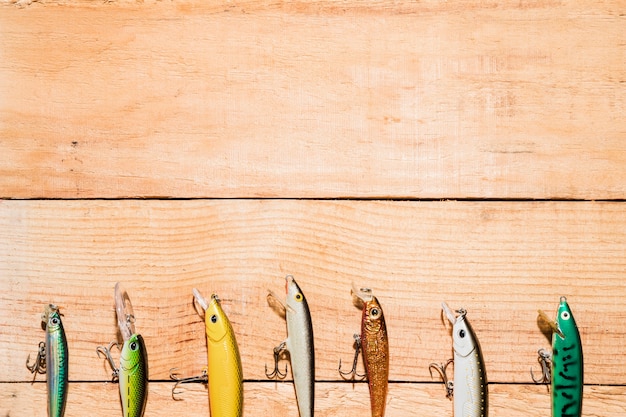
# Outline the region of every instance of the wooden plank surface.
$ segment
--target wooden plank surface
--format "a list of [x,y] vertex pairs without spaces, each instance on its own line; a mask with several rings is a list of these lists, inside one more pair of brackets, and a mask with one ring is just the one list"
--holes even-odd
[[45,303],[61,305],[70,348],[70,379],[78,381],[106,381],[110,376],[104,360],[96,358],[95,348],[117,337],[112,288],[117,280],[125,283],[134,304],[137,329],[144,335],[150,356],[150,376],[156,380],[167,380],[170,368],[178,367],[185,376],[200,372],[206,361],[203,324],[192,308],[191,288],[197,287],[205,294],[218,293],[237,333],[246,381],[264,380],[264,365],[271,362],[271,349],[285,338],[285,323],[266,302],[267,288],[282,294],[285,274],[294,274],[308,297],[314,324],[318,381],[338,381],[337,364],[352,359],[352,334],[358,330],[360,315],[350,296],[351,283],[372,287],[383,305],[389,329],[391,357],[390,379],[399,382],[434,382],[428,372],[429,362],[446,360],[451,354],[450,330],[442,321],[440,303],[444,300],[456,308],[465,307],[483,346],[490,381],[500,383],[530,383],[529,367],[536,366],[536,350],[549,344],[537,323],[537,308],[554,315],[560,295],[568,296],[581,332],[585,354],[585,380],[587,384],[626,385],[625,310],[626,207],[620,203],[516,202],[386,202],[266,200],[108,201],[0,201],[0,364],[5,381],[29,381],[31,377],[23,363],[44,336],[38,322]]
[[[315,334],[318,417],[369,415],[367,385],[342,382],[337,372],[338,361],[352,359],[352,334],[358,330],[360,315],[350,295],[351,284],[372,287],[382,303],[389,327],[391,359],[388,417],[453,415],[439,380],[429,375],[428,364],[451,357],[450,329],[441,317],[440,301],[466,309],[484,351],[490,385],[491,417],[549,416],[549,392],[531,383],[529,369],[538,369],[536,350],[549,344],[537,321],[537,308],[553,315],[560,295],[567,295],[582,334],[585,357],[584,417],[622,417],[626,406],[626,257],[626,204],[588,201],[626,199],[626,18],[621,1],[560,3],[547,1],[461,2],[264,2],[25,0],[0,0],[0,416],[45,417],[45,385],[40,375],[35,383],[23,364],[44,336],[38,321],[45,303],[61,305],[70,351],[70,392],[67,415],[112,416],[121,413],[116,384],[110,382],[110,370],[94,350],[117,337],[112,287],[119,280],[128,288],[149,353],[151,384],[146,416],[208,416],[206,389],[201,385],[186,386],[184,402],[170,399],[169,371],[176,366],[183,375],[198,374],[207,361],[203,324],[192,306],[191,288],[218,293],[236,331],[243,362],[246,416],[297,415],[292,384],[267,381],[263,372],[274,346],[285,338],[285,321],[267,304],[267,289],[282,293],[285,274],[294,274],[310,301]],[[403,201],[465,199],[478,201]],[[144,200],[136,197],[177,197]]]
[[622,1],[532,2],[352,2],[211,2],[57,1],[3,0],[0,9],[0,198],[222,197],[358,197],[623,199],[626,191],[626,111],[624,18]]
[[[391,384],[386,417],[398,417],[417,414],[427,417],[452,415],[452,403],[446,399],[443,387],[427,384]],[[490,385],[490,417],[544,417],[550,413],[549,396],[544,387],[523,385]],[[369,415],[369,404],[366,384],[317,383],[316,417],[354,417]],[[244,388],[244,412],[246,416],[297,416],[292,384],[245,383]],[[121,413],[116,384],[104,383],[71,383],[66,416],[71,417],[88,415],[117,416]],[[200,386],[190,387],[185,393],[185,401],[173,401],[170,396],[171,383],[151,383],[146,416],[167,417],[171,416],[208,417],[207,391]],[[45,384],[12,384],[0,383],[0,414],[14,416],[46,417]],[[585,388],[584,416],[623,416],[625,387],[600,387],[590,386]]]

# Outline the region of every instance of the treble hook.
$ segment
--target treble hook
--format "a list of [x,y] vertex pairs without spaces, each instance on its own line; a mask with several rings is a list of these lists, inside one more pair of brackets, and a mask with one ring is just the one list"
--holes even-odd
[[[358,358],[360,352],[362,348],[362,343],[361,338],[359,334],[354,334],[353,336],[355,341],[354,343],[355,349],[355,353],[352,364],[352,369],[347,372],[341,371],[341,359],[340,357],[338,371],[344,380],[355,380],[357,376],[361,380],[365,379],[366,374],[358,374],[356,368],[357,368]],[[349,379],[345,377],[350,376]],[[362,291],[365,289],[361,289]]]
[[268,379],[275,379],[273,378],[284,379],[287,375],[287,365],[285,365],[285,371],[283,374],[278,368],[278,363],[280,359],[280,356],[285,349],[287,343],[283,341],[277,346],[273,349],[274,363],[274,370],[268,374],[267,365],[265,365],[265,374]]
[[110,352],[113,345],[120,349],[120,344],[116,341],[114,341],[109,344],[109,347],[99,346],[95,349],[99,358],[101,357],[100,354],[103,354],[108,361],[110,366],[112,370],[112,382],[119,378],[119,368],[117,368],[113,359]]
[[179,378],[177,372],[173,372],[178,368],[170,368],[170,379],[177,381],[172,388],[171,394],[173,399],[176,401],[182,401],[182,398],[176,398],[176,395],[180,395],[184,391],[181,386],[181,388],[177,390],[179,384],[185,383],[196,382],[200,382],[204,384],[208,384],[208,372],[207,368],[203,368],[202,375],[183,378]]
[[541,378],[535,379],[533,372],[531,367],[530,371],[532,380],[537,384],[548,384],[551,379],[551,354],[547,350],[542,348],[538,350],[538,361],[540,364],[542,369],[542,373]]
[[453,359],[449,359],[444,366],[443,364],[431,363],[429,366],[429,371],[432,379],[432,370],[433,368],[439,373],[442,378],[446,391],[446,397],[450,399],[453,397],[453,381],[450,381],[447,376],[447,367],[455,361]]
[[29,365],[30,353],[28,356],[26,362],[26,366],[29,371],[34,374],[33,383],[35,380],[37,374],[46,374],[46,347],[45,342],[41,341],[39,345],[37,357],[32,365]]

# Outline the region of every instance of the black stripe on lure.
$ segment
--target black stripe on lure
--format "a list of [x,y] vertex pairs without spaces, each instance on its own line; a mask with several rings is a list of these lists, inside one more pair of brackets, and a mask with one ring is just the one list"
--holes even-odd
[[549,325],[552,332],[552,353],[543,348],[538,351],[538,360],[542,368],[542,376],[536,380],[531,370],[531,377],[535,383],[551,383],[552,411],[552,417],[580,417],[582,411],[583,389],[584,384],[583,377],[583,353],[580,335],[573,315],[565,297],[561,297],[557,312],[556,320],[552,321],[543,311],[539,310],[539,319]]
[[[466,318],[467,311],[463,309],[456,310],[457,317],[444,301],[442,305],[443,311],[453,327],[452,332],[454,357],[443,364],[431,363],[429,367],[432,377],[432,369],[438,370],[445,385],[448,399],[453,397],[454,417],[486,417],[488,413],[488,385],[484,361],[479,342],[472,328]],[[448,380],[446,372],[449,363],[454,363],[454,382]]]

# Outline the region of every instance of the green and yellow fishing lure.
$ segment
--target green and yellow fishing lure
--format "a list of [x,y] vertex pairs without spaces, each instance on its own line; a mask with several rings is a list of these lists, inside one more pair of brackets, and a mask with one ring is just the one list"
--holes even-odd
[[102,353],[106,356],[113,371],[113,380],[118,378],[123,417],[142,417],[146,406],[148,390],[148,360],[146,348],[142,336],[135,331],[134,324],[135,318],[128,295],[117,282],[115,289],[116,310],[119,328],[124,341],[120,357],[120,366],[117,368],[110,352],[111,347],[117,342],[113,342],[107,347],[99,346],[97,350],[98,354]]
[[147,359],[147,353],[143,339],[140,334],[133,334],[129,339],[124,342],[120,358],[120,366],[118,372],[120,395],[124,417],[141,417],[144,413],[147,397],[148,374]]
[[540,317],[549,324],[552,330],[552,353],[543,349],[539,349],[539,359],[543,369],[543,376],[539,379],[532,378],[536,383],[551,382],[552,409],[552,417],[580,417],[582,412],[583,388],[584,384],[583,357],[581,338],[573,315],[565,297],[561,297],[557,313],[556,321],[551,321],[544,312],[539,311]]

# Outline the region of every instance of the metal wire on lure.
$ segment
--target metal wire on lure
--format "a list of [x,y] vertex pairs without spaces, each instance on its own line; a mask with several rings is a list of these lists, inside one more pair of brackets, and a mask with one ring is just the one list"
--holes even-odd
[[46,330],[45,342],[40,342],[37,357],[33,364],[29,366],[30,354],[26,362],[27,367],[34,375],[46,373],[47,397],[47,409],[49,417],[62,417],[65,411],[68,387],[69,354],[66,337],[61,319],[61,315],[57,306],[50,304],[45,308],[42,318],[42,326]]

